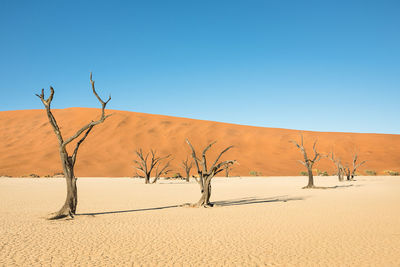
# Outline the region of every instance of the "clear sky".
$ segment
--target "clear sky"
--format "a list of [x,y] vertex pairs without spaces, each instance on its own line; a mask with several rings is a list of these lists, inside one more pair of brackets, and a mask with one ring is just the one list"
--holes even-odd
[[134,111],[259,126],[324,131],[391,133],[400,134],[400,1],[375,0],[343,1],[227,0],[135,1],[21,1],[1,0],[0,5],[0,110],[41,109],[42,105],[34,94],[53,85],[56,90],[53,108],[82,107],[99,107],[90,90],[89,71],[93,73],[99,93],[104,97],[111,93],[110,109]]

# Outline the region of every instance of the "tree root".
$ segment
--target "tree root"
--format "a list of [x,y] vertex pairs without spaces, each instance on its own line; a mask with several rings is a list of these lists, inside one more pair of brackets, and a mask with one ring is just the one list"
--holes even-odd
[[70,209],[69,208],[65,208],[63,207],[60,211],[53,213],[51,213],[47,219],[50,220],[56,220],[65,218],[70,219],[74,219],[74,215]]

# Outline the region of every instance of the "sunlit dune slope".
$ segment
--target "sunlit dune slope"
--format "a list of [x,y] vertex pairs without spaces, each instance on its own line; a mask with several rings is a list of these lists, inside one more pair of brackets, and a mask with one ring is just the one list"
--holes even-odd
[[[298,175],[304,168],[297,160],[303,157],[297,148],[288,141],[292,139],[299,140],[300,131],[283,129],[255,127],[158,115],[154,115],[123,111],[107,110],[113,115],[102,124],[95,127],[79,151],[76,169],[76,176],[96,176],[119,177],[133,176],[136,172],[133,166],[134,152],[138,147],[146,151],[152,148],[162,155],[173,154],[172,173],[183,172],[179,163],[189,155],[189,148],[185,142],[185,137],[189,139],[197,149],[203,148],[210,142],[216,140],[217,142],[209,153],[212,160],[217,152],[230,145],[235,147],[224,155],[223,159],[235,159],[240,164],[234,165],[231,175],[248,175],[250,171],[256,171],[264,175]],[[48,121],[44,110],[0,111],[0,175],[21,176],[32,174],[45,175],[52,175],[61,171],[57,139]],[[371,170],[381,173],[385,170],[400,170],[400,135],[314,132],[303,131],[304,141],[311,155],[313,140],[318,139],[318,151],[327,153],[333,150],[346,163],[351,164],[352,153],[357,150],[360,160],[367,160],[366,164],[360,168],[360,172]],[[100,109],[82,108],[70,108],[53,111],[64,137],[71,135],[85,124],[99,117]],[[333,173],[334,168],[332,162],[325,158],[315,165],[316,169]]]

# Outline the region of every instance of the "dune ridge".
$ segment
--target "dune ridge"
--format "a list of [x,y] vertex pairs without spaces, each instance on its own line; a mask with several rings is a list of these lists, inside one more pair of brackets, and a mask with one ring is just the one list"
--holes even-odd
[[[283,176],[298,175],[304,168],[297,161],[303,155],[289,142],[292,138],[298,140],[300,131],[295,130],[248,126],[159,115],[113,110],[107,110],[112,116],[95,128],[80,149],[76,166],[76,175],[83,177],[131,177],[136,173],[133,166],[134,152],[138,147],[146,151],[152,148],[157,150],[161,155],[172,154],[174,159],[171,165],[174,173],[184,173],[178,164],[189,155],[189,149],[185,143],[185,138],[189,138],[196,149],[201,149],[210,142],[216,140],[216,144],[210,151],[210,157],[214,157],[217,152],[230,145],[236,146],[223,157],[236,160],[240,163],[234,166],[231,175],[238,176],[247,176],[251,170],[266,175]],[[61,172],[57,141],[44,110],[0,111],[0,175],[22,176],[34,173],[41,176],[50,175]],[[385,170],[400,171],[400,135],[301,131],[303,133],[306,146],[310,150],[314,140],[318,138],[318,151],[327,153],[333,150],[346,163],[351,164],[351,158],[354,151],[358,151],[360,160],[368,160],[360,169],[360,174],[367,170],[373,170],[380,174]],[[99,115],[99,109],[91,108],[69,108],[67,109],[54,109],[53,112],[64,136],[70,136],[82,126]],[[314,168],[333,174],[334,165],[327,159],[323,159]]]

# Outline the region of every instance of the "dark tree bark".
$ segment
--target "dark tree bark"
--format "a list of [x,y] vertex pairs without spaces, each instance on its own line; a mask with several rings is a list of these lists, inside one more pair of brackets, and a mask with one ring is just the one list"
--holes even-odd
[[[58,219],[68,217],[73,218],[76,212],[77,202],[78,202],[77,191],[76,178],[74,174],[74,168],[78,151],[80,146],[90,133],[94,126],[104,122],[111,115],[105,115],[105,110],[106,106],[111,99],[111,95],[106,102],[100,98],[95,89],[95,83],[92,79],[92,73],[90,73],[90,81],[93,93],[101,104],[102,108],[100,118],[87,124],[80,129],[72,136],[65,140],[64,139],[54,116],[51,111],[51,104],[54,94],[54,89],[50,86],[50,96],[45,100],[44,90],[43,88],[40,95],[36,94],[41,100],[45,107],[48,118],[51,125],[58,140],[60,157],[67,186],[67,194],[65,202],[59,211],[50,215],[49,219]],[[67,151],[67,145],[79,137],[81,137],[76,144],[72,155],[69,155]]]
[[344,168],[341,162],[340,158],[335,157],[334,153],[332,152],[331,151],[331,156],[328,158],[334,163],[338,177],[338,180],[341,182],[345,181],[344,180],[343,173],[344,175]]
[[229,146],[220,153],[210,168],[208,168],[206,156],[206,153],[211,147],[215,142],[210,143],[207,147],[203,150],[201,160],[196,155],[195,150],[187,138],[186,140],[192,152],[192,157],[198,172],[198,178],[195,178],[198,183],[200,187],[201,193],[201,197],[197,203],[191,204],[192,207],[211,207],[214,205],[210,202],[211,190],[211,181],[214,176],[220,172],[224,170],[225,167],[234,164],[235,160],[231,160],[223,161],[219,162],[221,156],[234,146]]
[[346,175],[347,181],[350,181],[351,179],[351,171],[349,167],[347,166],[345,167],[344,168],[344,174]]
[[184,170],[186,175],[185,179],[188,183],[190,180],[190,172],[193,166],[193,164],[191,161],[189,165],[189,161],[187,157],[185,161],[184,159],[181,164],[181,166],[182,166]]
[[[155,183],[159,178],[162,174],[165,174],[171,170],[167,170],[168,166],[169,168],[169,161],[164,167],[160,168],[159,169],[159,165],[161,161],[170,157],[172,155],[168,155],[164,157],[157,157],[156,155],[156,151],[152,150],[144,156],[142,149],[139,149],[135,152],[139,160],[133,160],[136,165],[136,169],[143,173],[143,176],[136,174],[140,177],[144,177],[145,181],[145,184]],[[155,177],[153,181],[151,181],[151,176],[152,172],[156,167],[156,173]],[[150,162],[148,162],[148,160],[150,153],[151,155]]]
[[171,170],[169,169],[170,163],[170,161],[168,161],[164,166],[160,167],[161,164],[157,164],[155,171],[155,176],[153,181],[152,182],[152,183],[156,183],[161,176],[164,175],[168,174]]
[[303,144],[303,135],[301,135],[301,144],[299,145],[296,141],[292,140],[290,141],[294,144],[300,149],[303,155],[304,159],[304,161],[299,160],[300,163],[304,165],[307,169],[308,173],[308,177],[309,177],[307,186],[303,187],[304,189],[309,188],[316,188],[314,184],[314,179],[313,175],[312,170],[313,165],[321,159],[322,155],[317,152],[316,147],[317,141],[315,141],[313,147],[314,155],[313,159],[308,158],[308,156]]
[[358,154],[356,152],[353,157],[353,162],[352,166],[353,166],[350,177],[351,177],[351,180],[354,180],[354,177],[356,172],[358,168],[366,162],[367,161],[363,161],[359,163],[357,163],[358,158]]

